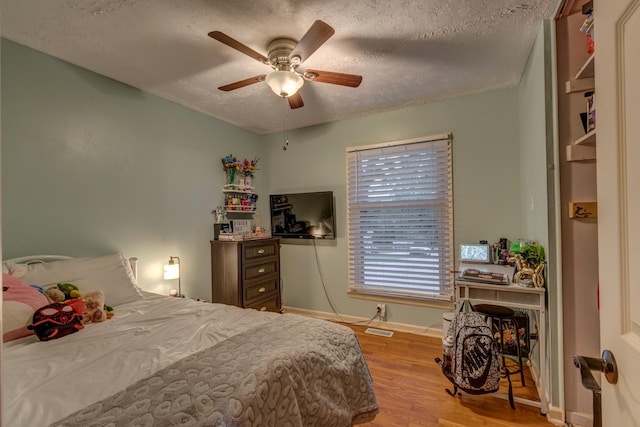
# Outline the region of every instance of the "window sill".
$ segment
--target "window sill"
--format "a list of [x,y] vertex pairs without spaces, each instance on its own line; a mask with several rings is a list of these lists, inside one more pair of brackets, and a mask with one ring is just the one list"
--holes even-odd
[[386,296],[377,294],[368,294],[357,292],[347,292],[348,296],[352,298],[362,299],[388,303],[394,303],[408,305],[445,309],[452,309],[456,306],[454,302],[444,301],[427,300]]

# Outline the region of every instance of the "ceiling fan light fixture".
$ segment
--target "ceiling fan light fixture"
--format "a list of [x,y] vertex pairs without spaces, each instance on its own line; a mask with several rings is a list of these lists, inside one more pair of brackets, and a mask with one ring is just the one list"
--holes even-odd
[[302,86],[304,82],[303,78],[299,75],[292,71],[286,71],[276,70],[267,75],[265,79],[266,82],[275,94],[282,97],[288,97],[294,95]]

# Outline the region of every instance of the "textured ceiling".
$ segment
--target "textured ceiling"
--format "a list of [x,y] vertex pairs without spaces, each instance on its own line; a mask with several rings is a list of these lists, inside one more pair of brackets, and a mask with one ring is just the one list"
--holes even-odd
[[[0,29],[3,37],[260,134],[283,130],[284,123],[290,129],[445,99],[518,84],[541,20],[552,16],[558,0],[188,0],[0,0]],[[293,110],[263,82],[229,92],[218,91],[219,86],[269,72],[269,67],[207,36],[210,31],[219,30],[266,56],[268,41],[283,36],[299,40],[318,18],[335,28],[335,34],[299,67],[300,71],[307,68],[362,75],[364,80],[358,89],[317,82],[306,82],[300,92],[306,106]]]

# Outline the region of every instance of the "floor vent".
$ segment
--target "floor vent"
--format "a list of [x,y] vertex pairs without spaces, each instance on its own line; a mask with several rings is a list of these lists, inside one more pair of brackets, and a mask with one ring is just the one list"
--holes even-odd
[[372,328],[367,328],[364,333],[386,337],[392,337],[393,335],[393,331],[390,331]]

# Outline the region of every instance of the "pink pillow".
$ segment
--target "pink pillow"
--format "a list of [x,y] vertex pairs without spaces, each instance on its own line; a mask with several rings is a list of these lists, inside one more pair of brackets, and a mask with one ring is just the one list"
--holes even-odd
[[9,341],[29,335],[33,334],[33,331],[26,329],[32,322],[34,311],[50,303],[45,296],[45,295],[27,284],[20,279],[9,274],[3,273],[2,276],[3,298],[2,306],[3,332],[3,342]]

